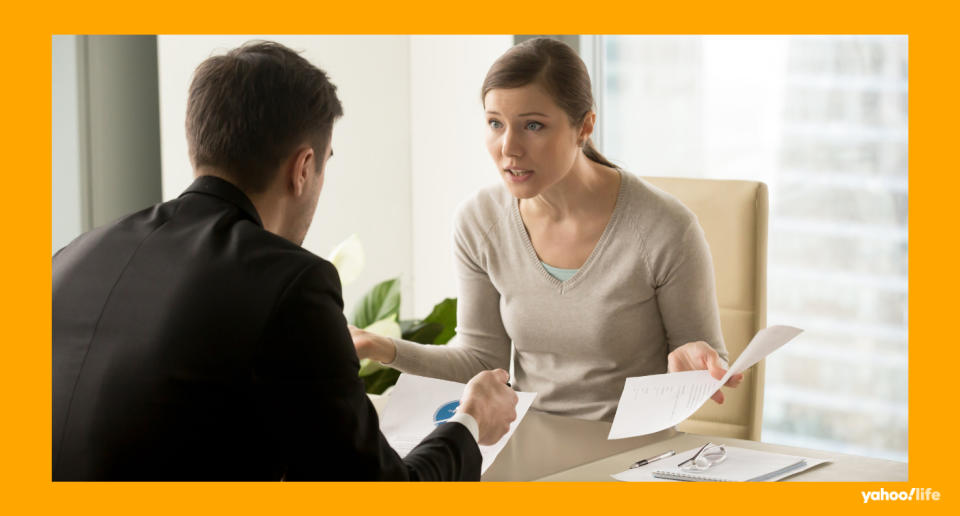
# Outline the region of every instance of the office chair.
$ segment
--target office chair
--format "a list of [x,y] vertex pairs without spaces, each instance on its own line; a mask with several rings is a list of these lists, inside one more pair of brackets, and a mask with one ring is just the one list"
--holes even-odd
[[[731,365],[758,331],[766,326],[766,282],[768,191],[763,182],[725,180],[651,177],[643,177],[649,183],[673,195],[695,213],[704,231],[712,254],[723,335]],[[760,441],[763,401],[764,360],[745,371],[743,382],[736,389],[724,388],[725,403],[721,405],[709,401],[688,419],[676,427],[679,431]]]

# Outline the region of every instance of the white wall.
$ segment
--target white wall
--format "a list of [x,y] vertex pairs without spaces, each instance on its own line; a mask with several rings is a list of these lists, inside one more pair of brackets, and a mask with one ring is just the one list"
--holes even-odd
[[484,147],[485,123],[479,96],[482,80],[492,62],[512,44],[512,36],[160,36],[158,43],[160,77],[164,199],[174,198],[193,181],[184,134],[186,96],[193,69],[204,59],[255,38],[275,40],[297,50],[329,74],[344,105],[345,115],[335,128],[333,140],[334,154],[313,224],[303,246],[324,257],[333,246],[352,233],[359,233],[368,261],[359,280],[343,289],[348,316],[356,302],[371,286],[384,279],[400,276],[403,285],[401,317],[424,317],[441,298],[456,296],[451,250],[452,216],[458,204],[481,186],[500,180]]
[[410,144],[410,73],[409,36],[160,36],[158,43],[160,78],[164,200],[174,198],[192,182],[192,170],[189,163],[184,132],[184,123],[188,88],[192,72],[201,61],[216,53],[222,53],[251,39],[269,39],[303,52],[304,57],[328,73],[337,88],[346,114],[335,127],[333,138],[334,157],[329,161],[324,187],[313,223],[303,246],[324,258],[333,247],[352,233],[358,233],[366,252],[367,264],[358,280],[343,289],[347,317],[352,314],[355,302],[377,282],[400,275],[403,286],[401,317],[413,317]]
[[486,128],[480,97],[480,89],[487,70],[494,60],[512,45],[513,36],[412,36],[411,43],[412,173],[413,268],[415,312],[420,318],[427,315],[434,305],[444,298],[456,296],[452,256],[453,215],[458,204],[482,186],[500,181],[495,167],[485,148],[484,139]]

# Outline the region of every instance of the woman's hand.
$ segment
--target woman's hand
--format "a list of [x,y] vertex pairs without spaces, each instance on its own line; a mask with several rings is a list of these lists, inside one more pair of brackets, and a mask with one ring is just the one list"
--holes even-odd
[[[674,372],[696,370],[708,370],[713,377],[719,380],[727,373],[717,352],[704,341],[685,343],[668,355],[668,372]],[[737,387],[743,379],[743,374],[739,373],[731,376],[724,385],[728,387]],[[716,402],[722,404],[724,400],[724,394],[719,390],[710,397]]]
[[396,355],[396,347],[391,339],[369,332],[360,329],[352,325],[348,325],[349,330],[359,359],[363,359],[367,358],[375,360],[385,364],[395,361]]

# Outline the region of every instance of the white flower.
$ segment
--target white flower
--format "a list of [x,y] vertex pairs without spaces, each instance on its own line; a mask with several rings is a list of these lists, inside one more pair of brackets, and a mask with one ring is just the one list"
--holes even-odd
[[400,338],[402,332],[397,320],[397,315],[394,313],[387,317],[371,324],[363,329],[363,330],[383,336],[393,338]]
[[330,252],[328,260],[335,266],[338,271],[342,285],[346,285],[357,279],[365,264],[365,256],[363,248],[357,235],[353,234],[338,245]]

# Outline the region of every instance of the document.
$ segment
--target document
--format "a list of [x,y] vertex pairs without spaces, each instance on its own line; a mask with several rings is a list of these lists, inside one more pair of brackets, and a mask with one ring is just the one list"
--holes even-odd
[[[401,374],[394,388],[391,392],[380,419],[380,427],[388,442],[398,453],[401,457],[405,457],[416,445],[440,424],[453,417],[466,384],[405,374]],[[533,402],[537,393],[517,392],[516,419],[511,423],[509,431],[495,444],[486,446],[479,445],[482,456],[481,474],[487,470],[507,443]]]
[[751,481],[777,481],[809,469],[820,464],[830,461],[830,459],[817,459],[728,446],[726,450],[726,460],[703,471],[683,471],[677,465],[695,454],[699,448],[688,450],[666,460],[659,461],[611,475],[615,480],[636,482],[659,481],[701,481],[724,482]]
[[688,418],[706,402],[732,375],[742,372],[801,333],[802,329],[786,326],[772,326],[758,332],[720,381],[713,378],[708,371],[689,371],[627,378],[608,438],[617,439],[649,434],[671,427]]

